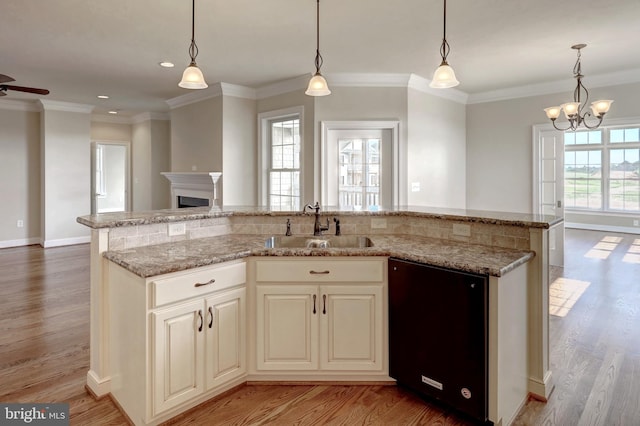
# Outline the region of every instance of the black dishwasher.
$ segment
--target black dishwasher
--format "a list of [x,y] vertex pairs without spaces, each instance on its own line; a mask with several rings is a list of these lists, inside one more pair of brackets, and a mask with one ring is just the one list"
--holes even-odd
[[488,393],[488,281],[486,276],[472,274],[391,258],[389,262],[389,340],[390,374],[398,383],[428,398],[432,398],[469,416],[482,423],[487,423],[488,409],[487,397]]

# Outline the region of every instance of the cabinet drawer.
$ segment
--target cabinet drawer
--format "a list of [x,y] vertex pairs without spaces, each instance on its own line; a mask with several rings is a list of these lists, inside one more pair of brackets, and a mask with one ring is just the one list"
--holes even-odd
[[361,259],[355,260],[307,260],[297,261],[287,260],[283,261],[275,260],[256,260],[256,278],[258,282],[379,282],[384,280],[384,259],[365,260]]
[[166,278],[156,279],[151,283],[151,306],[152,308],[198,296],[239,285],[246,282],[246,275],[245,262],[228,265],[216,266],[201,268]]

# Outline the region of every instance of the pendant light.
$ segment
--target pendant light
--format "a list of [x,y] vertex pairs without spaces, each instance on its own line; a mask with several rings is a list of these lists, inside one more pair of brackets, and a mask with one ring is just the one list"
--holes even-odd
[[320,25],[319,18],[319,6],[320,0],[317,0],[317,44],[315,62],[316,72],[310,80],[305,94],[311,96],[325,96],[330,94],[331,92],[325,79],[321,74],[320,71],[323,61],[319,48]]
[[440,65],[436,70],[432,79],[429,85],[433,88],[450,88],[459,85],[459,81],[457,80],[453,69],[448,64],[446,59],[450,49],[449,45],[446,39],[446,0],[444,0],[444,15],[443,34],[443,38],[440,50],[442,61]]
[[191,59],[189,66],[185,70],[181,80],[178,85],[183,88],[190,89],[204,89],[208,87],[201,70],[197,66],[195,59],[198,53],[198,48],[195,42],[195,0],[192,0],[192,35],[189,50],[190,59]]

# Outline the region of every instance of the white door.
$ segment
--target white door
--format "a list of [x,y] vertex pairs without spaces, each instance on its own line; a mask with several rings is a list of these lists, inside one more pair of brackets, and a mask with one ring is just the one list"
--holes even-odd
[[321,204],[356,210],[376,210],[379,206],[390,207],[398,204],[399,194],[398,166],[399,162],[398,135],[398,124],[394,122],[323,122],[321,163]]
[[92,144],[92,206],[92,214],[99,213],[116,212],[129,211],[129,144],[117,142],[96,142]]
[[[553,130],[538,131],[537,149],[538,157],[538,175],[536,184],[538,189],[537,213],[547,215],[553,215],[564,219],[564,132]],[[551,265],[564,266],[564,224],[562,223],[549,229],[549,260]]]
[[382,370],[383,336],[382,286],[344,285],[322,286],[320,290],[321,298],[320,314],[321,324],[320,330],[321,345],[321,368],[327,370],[359,370],[378,371]]

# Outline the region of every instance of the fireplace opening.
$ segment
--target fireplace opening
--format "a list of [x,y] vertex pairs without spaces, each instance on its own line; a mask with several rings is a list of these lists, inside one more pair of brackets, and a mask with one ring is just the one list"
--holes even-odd
[[185,208],[194,207],[209,206],[209,199],[203,198],[192,197],[184,196],[178,196],[177,199],[178,208]]

